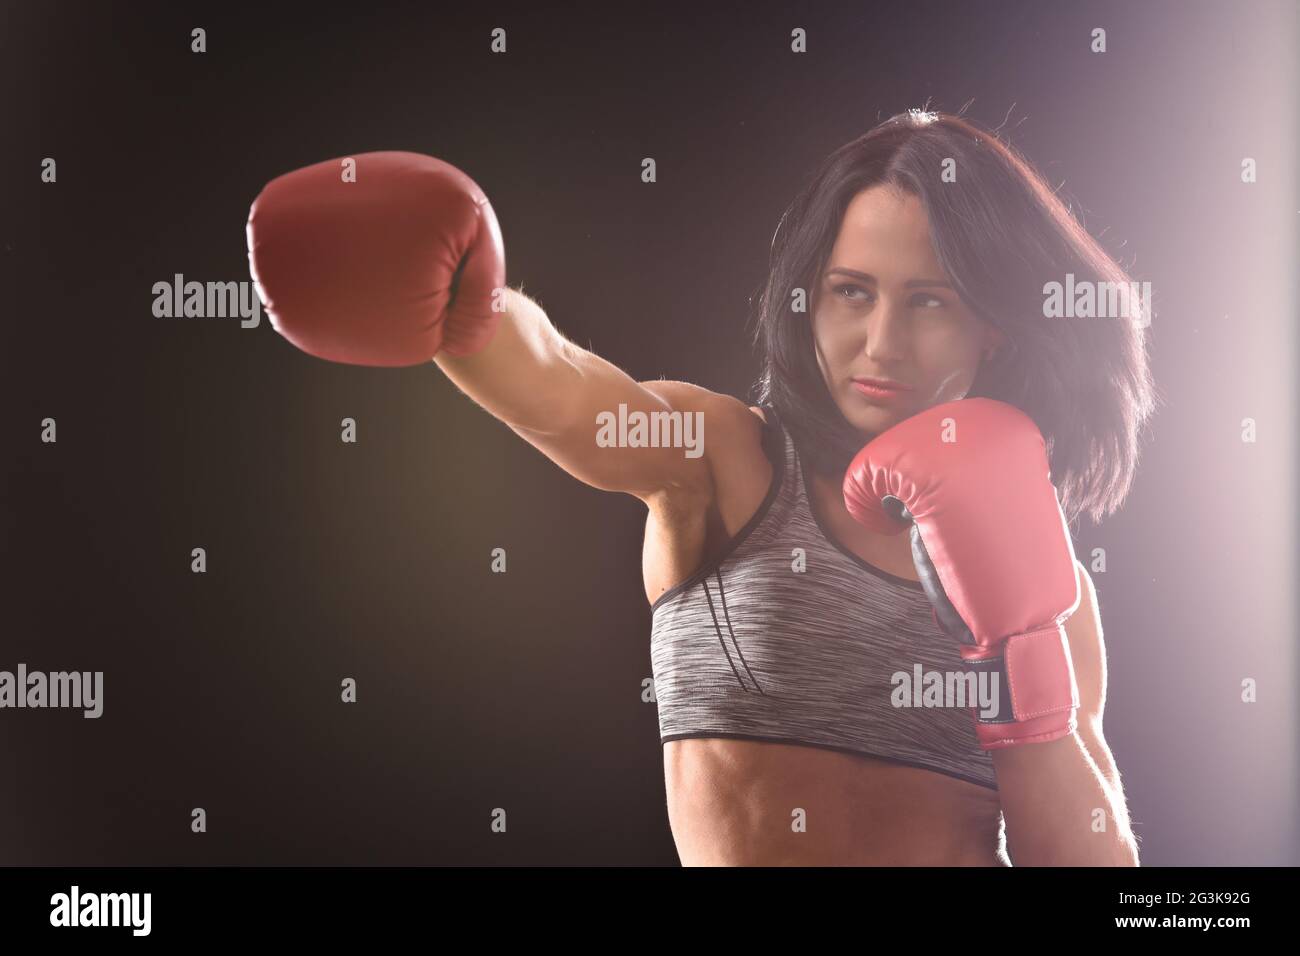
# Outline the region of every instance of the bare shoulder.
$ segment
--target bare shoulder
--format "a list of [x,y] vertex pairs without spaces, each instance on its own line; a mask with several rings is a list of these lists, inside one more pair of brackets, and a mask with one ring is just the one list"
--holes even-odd
[[732,396],[716,392],[693,383],[664,379],[640,381],[638,384],[658,395],[675,408],[736,413],[750,410],[743,402]]
[[741,527],[762,501],[772,477],[772,470],[763,449],[762,433],[765,422],[760,409],[749,407],[739,399],[685,382],[658,380],[639,383],[658,396],[675,411],[697,414],[704,452],[689,487],[672,489],[660,497],[660,503],[674,511],[716,508],[722,524],[730,534]]
[[660,397],[674,410],[700,415],[705,431],[705,457],[712,457],[709,449],[710,439],[722,447],[713,451],[735,451],[737,445],[751,444],[756,448],[761,446],[761,435],[764,419],[760,409],[749,407],[737,398],[689,383],[669,380],[653,380],[638,383],[643,387]]

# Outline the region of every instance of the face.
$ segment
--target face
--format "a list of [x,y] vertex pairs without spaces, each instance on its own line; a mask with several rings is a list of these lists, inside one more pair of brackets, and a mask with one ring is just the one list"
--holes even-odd
[[[813,302],[813,329],[819,362],[829,390],[844,417],[868,437],[933,405],[963,398],[971,387],[985,352],[1001,343],[1001,333],[972,314],[952,289],[935,256],[924,209],[917,198],[883,185],[861,191],[850,203],[826,267],[817,282]],[[871,379],[892,387],[873,389]]]

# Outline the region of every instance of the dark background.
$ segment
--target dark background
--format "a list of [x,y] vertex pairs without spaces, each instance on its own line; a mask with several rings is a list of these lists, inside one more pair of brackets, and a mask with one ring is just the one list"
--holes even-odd
[[[1297,863],[1294,491],[1296,4],[1281,2],[1016,2],[651,5],[298,5],[5,3],[0,9],[3,94],[3,487],[1,669],[104,671],[105,716],[58,710],[0,710],[0,864],[673,864],[654,705],[642,702],[650,620],[640,576],[641,504],[581,486],[460,395],[433,366],[385,371],[331,364],[300,354],[268,328],[241,329],[235,319],[155,319],[151,287],[178,272],[202,282],[248,279],[244,226],[250,201],[273,176],[320,160],[385,148],[431,153],[466,170],[489,194],[505,235],[509,283],[539,299],[561,331],[640,378],[672,377],[744,397],[757,370],[746,321],[779,214],[820,157],[894,112],[928,105],[996,127],[1040,167],[1108,250],[1157,291],[1152,363],[1165,398],[1127,509],[1075,540],[1081,559],[1104,546],[1109,569],[1095,575],[1110,654],[1107,736],[1119,762],[1146,864]],[[1240,184],[1241,157],[1259,160],[1260,183]],[[358,419],[360,443],[339,443],[342,417]],[[1261,421],[1258,444],[1240,443],[1242,417]],[[1242,678],[1260,680],[1260,703],[1240,703]],[[790,53],[792,28],[808,29],[810,53]],[[338,702],[344,677],[359,681],[359,704]],[[1089,31],[1107,29],[1109,53],[1089,53]],[[191,808],[207,809],[209,832],[190,833]],[[508,54],[489,53],[492,28],[507,30]],[[58,184],[40,183],[42,158],[58,160]],[[58,419],[58,444],[39,442],[44,417]],[[508,550],[508,574],[489,573],[494,547]],[[191,548],[207,549],[208,573],[190,573]],[[509,834],[489,832],[494,807],[508,811]],[[658,160],[658,183],[639,181],[644,156]],[[191,28],[207,30],[207,53],[190,53]]]

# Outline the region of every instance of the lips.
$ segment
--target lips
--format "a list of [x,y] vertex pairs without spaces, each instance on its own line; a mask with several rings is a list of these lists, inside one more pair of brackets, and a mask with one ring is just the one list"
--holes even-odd
[[899,391],[906,391],[911,390],[911,387],[899,382],[887,379],[868,377],[855,377],[852,381],[856,384],[861,384],[880,389],[885,389]]
[[853,388],[865,397],[872,399],[888,399],[895,398],[911,390],[911,387],[895,381],[886,379],[855,377],[852,381]]

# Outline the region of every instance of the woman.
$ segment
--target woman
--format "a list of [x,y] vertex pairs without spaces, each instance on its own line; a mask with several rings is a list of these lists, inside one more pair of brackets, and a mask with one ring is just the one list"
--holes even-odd
[[[1041,429],[1064,515],[1100,520],[1120,506],[1133,480],[1138,434],[1155,403],[1143,345],[1144,313],[1125,320],[1044,318],[1044,283],[1128,281],[1025,162],[993,136],[958,117],[914,111],[893,118],[830,155],[780,220],[756,319],[764,366],[754,406],[680,381],[639,381],[561,337],[538,305],[505,285],[500,239],[488,201],[463,174],[382,153],[358,158],[369,193],[332,189],[332,163],[272,182],[254,206],[249,232],[255,275],[278,330],[312,355],[365,364],[408,364],[432,357],[459,388],[570,474],[594,488],[632,494],[648,507],[643,564],[671,826],[683,864],[1016,865],[1136,865],[1137,853],[1115,764],[1102,733],[1106,664],[1094,591],[1084,566],[1076,563],[1079,602],[1063,623],[1078,696],[1069,727],[1049,741],[984,750],[967,707],[901,707],[897,687],[914,673],[952,668],[954,644],[922,586],[910,536],[879,533],[851,517],[840,488],[853,455],[890,427],[949,402],[983,396],[1019,408]],[[655,413],[702,424],[702,455],[664,444],[598,441],[598,421]],[[424,296],[402,288],[434,260],[441,280]],[[294,269],[292,250],[311,235],[313,269]],[[284,197],[304,194],[317,212],[309,224]]]

